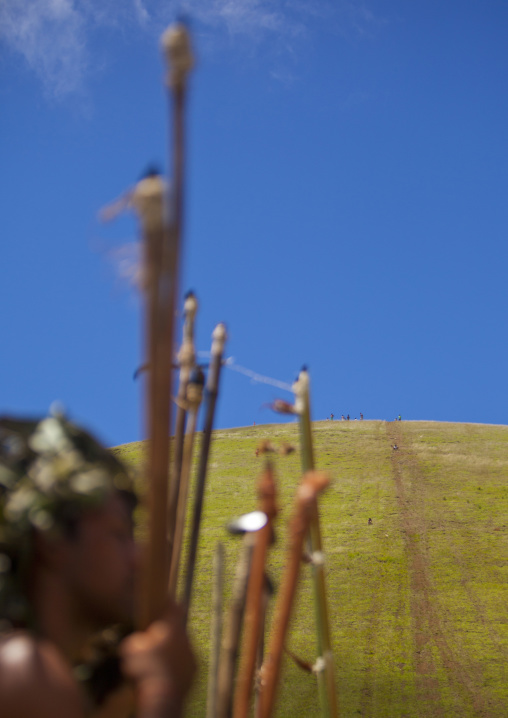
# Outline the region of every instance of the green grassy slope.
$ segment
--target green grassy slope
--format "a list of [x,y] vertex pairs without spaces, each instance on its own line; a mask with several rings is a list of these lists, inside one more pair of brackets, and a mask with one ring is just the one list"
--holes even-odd
[[[331,472],[332,484],[320,502],[338,691],[341,716],[508,716],[508,427],[420,422],[325,422],[314,423],[316,467]],[[297,426],[284,424],[218,431],[214,433],[195,591],[189,622],[200,660],[200,676],[187,715],[204,716],[211,593],[212,553],[217,541],[225,543],[226,571],[231,578],[241,542],[228,536],[223,527],[233,517],[256,507],[255,482],[264,462],[254,451],[261,439],[297,443]],[[270,572],[277,586],[284,562],[286,526],[300,472],[299,453],[275,458],[279,495],[278,540],[270,554]],[[286,659],[276,716],[319,716],[315,677],[303,672]],[[304,565],[288,647],[311,663],[316,657],[312,592],[308,568]],[[138,443],[116,449],[125,460],[139,463],[142,447]],[[227,580],[226,601],[232,586]]]

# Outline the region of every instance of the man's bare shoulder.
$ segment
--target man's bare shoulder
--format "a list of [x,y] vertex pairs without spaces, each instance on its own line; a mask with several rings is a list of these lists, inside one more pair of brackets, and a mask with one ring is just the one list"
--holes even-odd
[[2,718],[52,718],[56,715],[64,715],[68,718],[84,718],[84,705],[81,691],[73,676],[71,669],[54,645],[46,641],[36,639],[28,633],[16,632],[0,638],[0,704],[2,708]]

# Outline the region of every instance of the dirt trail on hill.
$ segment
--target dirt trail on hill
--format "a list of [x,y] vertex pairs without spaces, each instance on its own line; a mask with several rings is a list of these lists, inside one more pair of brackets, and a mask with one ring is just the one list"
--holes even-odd
[[[484,718],[502,716],[498,708],[494,708],[483,692],[483,675],[480,666],[468,662],[467,669],[465,658],[455,654],[447,639],[445,624],[433,585],[428,540],[428,529],[425,518],[426,478],[402,426],[394,422],[386,424],[387,436],[391,446],[396,445],[398,449],[392,449],[391,461],[393,478],[396,486],[411,588],[410,606],[412,621],[413,643],[415,655],[416,686],[419,697],[419,716],[472,715]],[[445,695],[453,702],[453,713],[443,707]],[[481,608],[471,595],[471,600],[477,612],[481,612]],[[446,682],[441,679],[444,670]],[[486,615],[479,618],[486,622]]]

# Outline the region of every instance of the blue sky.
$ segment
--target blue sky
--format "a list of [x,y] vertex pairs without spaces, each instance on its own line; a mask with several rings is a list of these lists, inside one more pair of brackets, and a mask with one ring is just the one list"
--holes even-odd
[[[230,336],[226,354],[259,374],[290,383],[304,362],[311,370],[313,417],[321,420],[331,413],[382,419],[405,418],[506,424],[508,179],[507,6],[506,2],[408,2],[197,0],[176,4],[144,0],[5,0],[0,8],[0,172],[2,192],[0,406],[2,412],[43,413],[54,399],[62,400],[73,417],[93,428],[111,445],[141,439],[141,385],[131,378],[142,357],[139,297],[122,275],[123,259],[134,257],[137,226],[130,215],[106,226],[96,220],[98,210],[134,183],[150,162],[167,169],[167,112],[158,37],[180,11],[190,19],[197,61],[189,98],[187,192],[182,289],[193,288],[199,297],[198,348],[206,352],[215,323],[226,321]],[[216,425],[226,427],[283,420],[262,406],[278,397],[291,398],[276,388],[225,369]]]

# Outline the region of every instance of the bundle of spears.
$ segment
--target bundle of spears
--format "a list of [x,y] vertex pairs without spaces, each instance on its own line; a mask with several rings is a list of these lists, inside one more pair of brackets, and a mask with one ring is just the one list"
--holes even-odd
[[[148,534],[140,592],[139,627],[145,627],[160,615],[169,596],[176,600],[180,573],[183,590],[180,596],[187,621],[190,609],[213,423],[226,339],[225,325],[219,322],[214,331],[206,383],[202,367],[197,364],[194,331],[198,302],[192,291],[185,296],[183,312],[183,340],[176,358],[173,345],[179,286],[178,282],[183,218],[184,182],[184,121],[188,74],[194,64],[187,29],[178,23],[167,30],[161,39],[168,63],[167,82],[172,115],[171,188],[156,171],[150,171],[119,204],[131,206],[139,214],[143,243],[143,287],[145,298],[146,384],[146,426],[148,438],[147,475]],[[245,515],[230,525],[231,532],[244,534],[244,543],[236,573],[232,600],[222,632],[223,551],[220,543],[216,551],[210,668],[208,687],[207,718],[247,718],[255,691],[255,718],[269,718],[273,712],[283,653],[301,564],[305,558],[312,568],[315,598],[318,658],[310,668],[317,676],[322,716],[337,717],[336,699],[325,584],[324,558],[321,541],[317,498],[330,482],[326,474],[314,470],[309,394],[309,374],[304,367],[294,385],[295,403],[275,402],[278,409],[299,417],[303,477],[297,491],[289,532],[288,555],[278,597],[267,651],[264,656],[265,613],[272,587],[265,570],[267,551],[273,539],[273,525],[277,512],[274,470],[268,461],[259,480],[259,510]],[[204,421],[199,457],[192,461],[200,404],[204,403]],[[193,463],[197,463],[190,528],[185,526]],[[181,572],[181,558],[186,528],[190,533],[185,571]],[[172,370],[179,370],[178,391],[173,392]],[[172,403],[176,405],[175,429],[172,441]],[[118,202],[109,213],[118,212]]]

